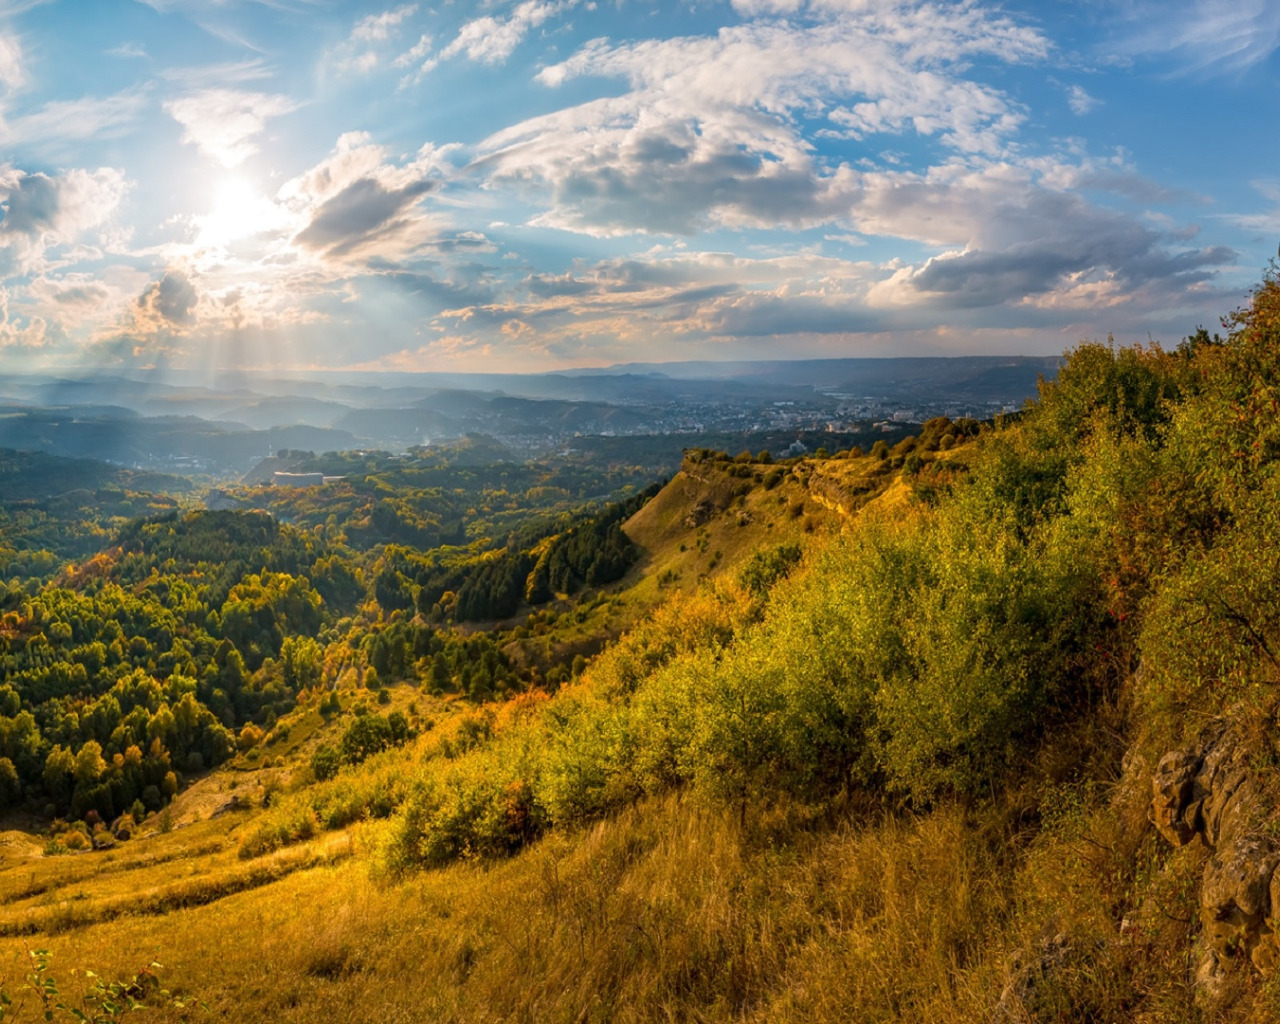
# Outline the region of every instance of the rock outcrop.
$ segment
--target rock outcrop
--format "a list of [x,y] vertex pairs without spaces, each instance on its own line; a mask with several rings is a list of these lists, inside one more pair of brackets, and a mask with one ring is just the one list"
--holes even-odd
[[1152,776],[1152,815],[1159,833],[1176,846],[1202,841],[1211,853],[1202,873],[1198,910],[1202,927],[1196,981],[1203,995],[1211,1002],[1219,999],[1233,971],[1251,966],[1268,975],[1280,964],[1280,872],[1280,846],[1264,827],[1271,816],[1259,776],[1251,762],[1251,752],[1236,727],[1225,722],[1216,722],[1205,730],[1193,745],[1165,754]]

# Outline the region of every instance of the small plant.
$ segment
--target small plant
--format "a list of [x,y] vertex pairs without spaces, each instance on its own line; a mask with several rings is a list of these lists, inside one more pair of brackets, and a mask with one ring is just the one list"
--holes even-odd
[[[162,987],[155,972],[163,966],[155,962],[126,982],[106,982],[91,971],[84,972],[89,985],[76,1002],[68,1002],[50,971],[53,956],[47,949],[28,950],[32,968],[18,994],[12,996],[0,982],[0,1021],[31,1019],[22,1013],[31,994],[38,1001],[39,1015],[46,1022],[71,1021],[77,1024],[109,1024],[131,1015],[133,1011],[145,1008],[145,1000],[152,998],[180,1010],[196,1004],[174,996]],[[199,1004],[207,1011],[207,1005]]]

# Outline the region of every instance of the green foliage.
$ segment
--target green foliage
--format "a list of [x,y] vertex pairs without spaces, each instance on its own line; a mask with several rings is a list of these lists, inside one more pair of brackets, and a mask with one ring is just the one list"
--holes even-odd
[[[496,828],[500,778],[527,791],[528,817],[541,828],[592,820],[644,793],[685,786],[745,809],[772,796],[820,802],[852,786],[924,807],[950,794],[983,795],[1017,778],[1045,737],[1120,694],[1143,657],[1137,685],[1148,713],[1172,718],[1260,690],[1280,673],[1279,473],[1280,287],[1269,278],[1224,344],[1198,344],[1172,356],[1157,349],[1085,345],[1068,354],[1058,380],[1042,385],[1041,400],[976,442],[942,486],[928,454],[979,434],[976,424],[938,419],[893,451],[877,444],[873,457],[898,460],[932,489],[930,501],[892,523],[869,518],[794,579],[783,579],[795,556],[785,549],[757,552],[738,577],[749,594],[772,593],[760,618],[742,610],[730,629],[674,642],[682,633],[673,620],[643,638],[657,658],[625,644],[597,659],[577,686],[564,688],[529,724],[495,736],[438,774],[408,801],[391,844],[395,864],[502,851],[512,836]],[[721,454],[691,452],[690,461],[728,461]]]
[[[167,1006],[180,1011],[196,1004],[189,1000],[176,997],[161,987],[155,971],[162,967],[155,962],[128,981],[107,982],[90,971],[84,972],[88,985],[76,1000],[66,995],[51,973],[53,954],[45,949],[29,950],[30,970],[19,993],[11,994],[0,985],[0,1022],[11,1018],[17,1021],[28,1019],[22,1012],[30,1001],[42,1020],[49,1022],[67,1021],[79,1024],[107,1024],[133,1016],[134,1012],[154,1006]],[[207,1014],[208,1007],[200,1004]]]
[[320,781],[326,781],[336,775],[342,763],[342,755],[337,748],[329,744],[321,744],[313,753],[309,762],[314,778]]
[[800,546],[796,544],[785,544],[755,552],[739,572],[739,582],[755,596],[764,596],[778,580],[786,577],[800,560],[802,553]]
[[410,738],[410,729],[403,713],[396,711],[385,717],[370,714],[359,716],[349,725],[340,742],[341,758],[344,763],[358,764],[372,755],[394,746],[400,746]]

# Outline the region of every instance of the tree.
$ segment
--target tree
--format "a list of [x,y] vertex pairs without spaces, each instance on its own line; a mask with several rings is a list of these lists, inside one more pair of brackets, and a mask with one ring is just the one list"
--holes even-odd
[[320,682],[323,673],[324,651],[320,644],[312,638],[303,636],[289,636],[284,641],[281,648],[281,658],[286,685],[296,691],[315,686]]
[[0,757],[0,808],[15,806],[20,799],[22,794],[21,781],[14,763],[8,757]]
[[89,740],[81,748],[75,758],[74,771],[77,787],[90,787],[96,783],[106,770],[107,766],[103,758],[101,745],[95,740]]
[[55,745],[50,751],[46,758],[42,774],[44,788],[49,797],[56,803],[64,805],[69,798],[72,778],[76,767],[75,759],[71,752],[60,745]]
[[325,781],[334,777],[337,773],[341,765],[342,758],[337,748],[330,744],[323,744],[314,751],[310,760],[310,764],[313,775],[319,781]]

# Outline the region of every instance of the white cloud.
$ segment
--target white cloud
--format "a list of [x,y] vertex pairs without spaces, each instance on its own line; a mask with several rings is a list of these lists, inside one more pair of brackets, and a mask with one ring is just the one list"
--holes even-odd
[[148,57],[146,50],[140,45],[132,42],[127,42],[103,52],[110,56],[115,56],[124,59],[144,59]]
[[1225,219],[1234,225],[1272,237],[1280,233],[1280,180],[1255,180],[1250,183],[1253,188],[1270,205],[1269,209],[1243,214],[1228,215]]
[[504,19],[488,15],[477,18],[463,25],[457,36],[440,54],[444,60],[464,53],[471,60],[491,64],[499,64],[506,60],[532,29],[539,27],[549,19],[575,7],[578,0],[525,0],[515,7],[510,16]]
[[717,34],[616,45],[598,39],[537,76],[549,87],[586,75],[624,78],[631,91],[530,120],[493,135],[482,145],[480,164],[494,182],[548,189],[552,202],[536,223],[600,235],[645,231],[691,234],[709,223],[733,227],[806,226],[846,220],[856,188],[852,170],[819,162],[805,132],[825,123],[827,133],[859,138],[875,134],[913,133],[965,154],[997,154],[1022,121],[1024,113],[999,90],[965,76],[974,57],[1030,62],[1048,54],[1048,42],[1037,32],[969,3],[909,5],[886,0],[856,3],[814,3],[796,18],[762,19],[720,30]]
[[7,126],[0,125],[0,139],[12,145],[40,142],[120,137],[139,121],[150,100],[149,90],[144,86],[128,89],[108,97],[83,97],[75,100],[51,101],[32,113],[11,120]]
[[1069,87],[1067,95],[1067,103],[1072,112],[1079,116],[1084,116],[1091,112],[1100,105],[1101,101],[1087,92],[1082,86],[1076,84]]
[[1176,61],[1176,71],[1184,73],[1240,73],[1264,61],[1280,47],[1280,6],[1271,0],[1162,0],[1158,3],[1148,1],[1136,4],[1131,14],[1139,27],[1128,43],[1128,49],[1139,54],[1166,54]]
[[448,150],[426,145],[410,160],[401,164],[389,163],[387,152],[363,133],[349,133],[340,137],[332,154],[314,168],[283,185],[279,198],[298,215],[301,226],[294,237],[294,244],[331,260],[377,257],[384,259],[397,259],[427,242],[435,232],[431,222],[420,206],[421,200],[438,186],[446,170]]
[[0,32],[0,83],[11,90],[21,87],[26,81],[21,44],[16,36],[10,33]]
[[274,70],[258,58],[205,65],[180,66],[163,69],[158,73],[160,78],[172,82],[189,91],[204,89],[267,79],[273,76]]
[[417,11],[417,4],[407,4],[380,14],[367,16],[357,23],[352,32],[351,40],[362,42],[380,42],[388,39],[396,27],[409,18]]
[[433,37],[429,34],[423,34],[412,48],[397,57],[393,62],[393,66],[400,68],[407,67],[421,61],[430,52],[434,42]]
[[0,245],[14,250],[21,266],[28,269],[40,266],[47,248],[69,244],[86,232],[103,225],[115,212],[128,187],[123,174],[114,168],[101,168],[93,172],[75,169],[53,175],[25,172],[11,168],[0,169],[0,201],[5,209],[0,225]]
[[[412,17],[417,11],[417,4],[407,4],[378,14],[368,15],[356,23],[349,38],[332,52],[329,58],[338,72],[372,73],[384,61],[383,46],[398,33],[400,25]],[[396,59],[392,66],[400,66],[400,59]]]
[[219,88],[200,91],[166,103],[165,110],[185,128],[181,141],[195,144],[204,153],[216,159],[226,167],[235,167],[257,151],[257,146],[253,140],[265,130],[267,120],[297,110],[297,104],[286,96]]
[[1215,269],[1233,260],[1235,254],[1222,247],[1170,252],[1163,237],[1132,218],[1093,204],[1077,193],[1053,190],[1027,168],[1009,164],[995,164],[977,170],[954,164],[922,174],[884,173],[866,175],[852,218],[861,232],[914,240],[945,251],[917,266],[905,266],[868,296],[872,304],[917,305],[931,301],[947,307],[974,308],[1016,303],[1091,283],[1105,282],[1118,297],[1131,296],[1137,289],[1156,288],[1168,294],[1190,290],[1211,280]]
[[23,317],[11,313],[10,302],[10,292],[4,287],[0,285],[0,349],[40,349],[45,347],[48,341],[46,320],[38,315]]

